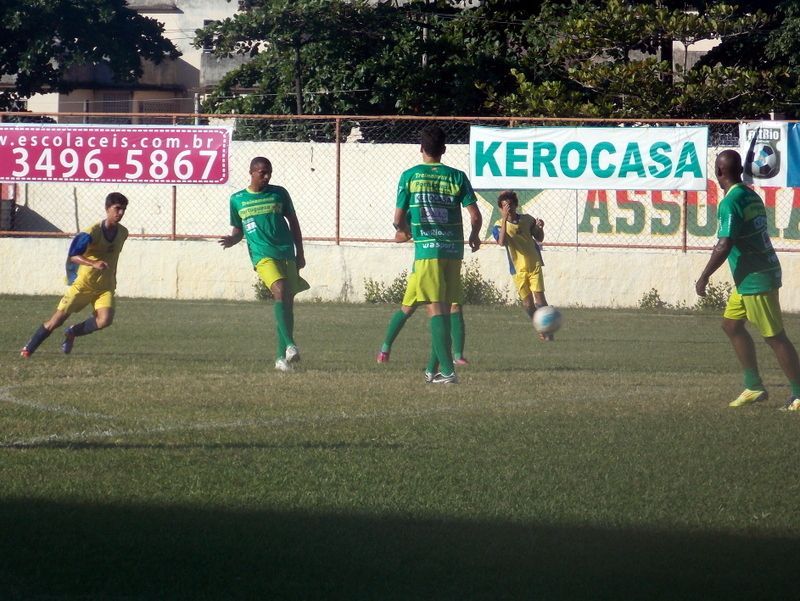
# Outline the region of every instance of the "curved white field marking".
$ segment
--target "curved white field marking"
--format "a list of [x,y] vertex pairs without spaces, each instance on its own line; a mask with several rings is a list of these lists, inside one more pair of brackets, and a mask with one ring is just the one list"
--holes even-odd
[[[441,405],[418,409],[389,411],[360,412],[351,414],[344,412],[323,416],[295,417],[287,416],[265,419],[201,422],[177,422],[125,429],[98,429],[58,434],[54,434],[15,440],[0,440],[0,448],[22,448],[33,447],[47,443],[80,444],[108,439],[144,436],[169,432],[188,432],[210,430],[234,430],[242,428],[275,427],[293,425],[329,423],[342,421],[392,418],[398,417],[415,418],[438,414],[458,413],[487,407],[483,405],[458,403],[453,405]],[[515,400],[501,405],[508,408],[530,406],[533,402]],[[4,400],[3,396],[4,389],[0,389],[0,401]]]
[[116,417],[99,413],[82,411],[71,407],[63,407],[55,405],[49,405],[16,398],[10,393],[15,387],[0,387],[0,402],[4,402],[40,411],[65,415],[90,418],[109,419],[117,419]]

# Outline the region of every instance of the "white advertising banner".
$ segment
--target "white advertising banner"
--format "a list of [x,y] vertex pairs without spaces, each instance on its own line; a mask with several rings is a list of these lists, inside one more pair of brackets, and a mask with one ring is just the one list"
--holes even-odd
[[774,121],[743,122],[739,126],[740,153],[744,166],[743,181],[759,186],[780,187],[786,187],[789,161],[789,126],[787,122]]
[[470,130],[470,179],[475,189],[540,189],[635,190],[706,190],[707,181],[707,159],[708,127],[553,127],[503,128],[472,126]]

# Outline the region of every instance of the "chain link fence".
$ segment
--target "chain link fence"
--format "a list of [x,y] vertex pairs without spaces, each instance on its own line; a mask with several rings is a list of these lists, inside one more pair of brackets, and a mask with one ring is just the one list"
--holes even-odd
[[[393,239],[392,221],[397,181],[401,172],[419,161],[420,130],[434,123],[444,128],[449,138],[444,163],[469,172],[469,130],[472,125],[503,127],[529,126],[662,127],[681,125],[708,125],[710,163],[720,149],[739,146],[738,121],[691,122],[643,121],[636,122],[485,118],[325,117],[158,114],[87,114],[25,115],[40,122],[48,117],[60,123],[148,124],[205,125],[232,129],[228,183],[211,185],[120,184],[27,182],[3,187],[5,203],[14,202],[13,219],[0,220],[0,235],[70,235],[103,217],[102,200],[109,191],[120,191],[132,201],[124,219],[131,236],[174,239],[213,238],[229,233],[228,197],[249,184],[248,166],[254,156],[266,156],[273,164],[273,182],[290,190],[306,240],[341,244],[385,242]],[[546,245],[567,247],[689,250],[712,247],[716,232],[716,207],[722,192],[710,179],[706,192],[658,192],[586,190],[519,190],[521,210],[545,221]],[[800,251],[800,194],[789,188],[758,189],[766,201],[774,243],[778,250]],[[500,217],[495,201],[500,190],[476,190],[484,220],[484,237],[489,239],[491,227]]]

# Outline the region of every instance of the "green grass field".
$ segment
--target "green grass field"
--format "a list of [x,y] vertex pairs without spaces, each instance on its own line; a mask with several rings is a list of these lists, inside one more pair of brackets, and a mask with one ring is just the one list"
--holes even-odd
[[[458,386],[425,385],[422,377],[428,345],[427,320],[420,312],[401,333],[388,366],[373,361],[393,306],[301,304],[296,309],[297,339],[303,354],[301,368],[291,374],[275,373],[272,309],[270,303],[192,302],[121,299],[113,328],[79,340],[71,356],[59,354],[60,335],[50,338],[29,361],[17,353],[39,322],[52,314],[57,298],[0,297],[0,594],[1,600],[324,599],[358,600],[641,599],[797,599],[800,594],[800,478],[797,467],[800,415],[778,411],[789,390],[767,346],[758,341],[762,370],[773,399],[757,406],[729,410],[726,403],[740,392],[741,376],[716,314],[564,309],[565,325],[554,344],[539,343],[519,308],[466,307],[469,366],[460,369]],[[788,317],[787,330],[800,342],[800,316]]]

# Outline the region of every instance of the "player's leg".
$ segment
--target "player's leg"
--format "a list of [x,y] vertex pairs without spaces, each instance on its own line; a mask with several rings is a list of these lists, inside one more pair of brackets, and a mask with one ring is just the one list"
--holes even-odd
[[765,340],[774,353],[781,368],[790,383],[793,398],[800,398],[800,361],[795,347],[786,334],[784,329],[778,335],[766,338]]
[[91,316],[82,322],[73,325],[65,329],[64,334],[64,339],[61,346],[62,351],[66,354],[71,353],[76,337],[89,335],[97,331],[111,326],[114,318],[114,293],[109,291],[104,292],[92,295],[93,313]]
[[421,301],[426,303],[427,312],[430,318],[431,344],[435,357],[438,362],[440,372],[433,377],[433,382],[456,382],[451,351],[451,344],[449,326],[450,301],[447,297],[447,260],[437,259],[415,260],[415,272],[417,276],[418,297]]
[[791,394],[786,405],[787,409],[800,410],[800,361],[795,347],[785,332],[779,298],[778,289],[766,293],[757,295],[748,295],[743,297],[749,320],[756,326],[775,355],[782,370],[789,381],[791,389]]
[[275,369],[281,371],[291,371],[292,367],[285,357],[286,350],[289,345],[287,340],[288,328],[285,306],[285,301],[287,286],[285,271],[281,262],[268,258],[264,258],[256,266],[256,272],[263,283],[269,289],[274,301],[273,307],[276,329],[276,354]]
[[532,291],[531,291],[528,278],[526,272],[517,272],[512,275],[512,282],[514,287],[523,306],[524,311],[529,319],[532,319],[535,309],[535,303]]
[[300,276],[296,264],[295,260],[288,260],[284,262],[284,271],[286,276],[283,294],[284,313],[286,328],[286,349],[284,357],[287,362],[294,363],[300,361],[300,352],[294,341],[294,325],[295,321],[294,316],[294,299],[297,294],[310,288],[309,284]]
[[[540,263],[537,263],[532,270],[525,274],[527,289],[530,290],[533,299],[534,309],[534,314],[537,309],[548,305],[545,293],[543,273]],[[551,333],[540,333],[539,338],[544,341],[553,341],[555,336]]]
[[67,312],[57,309],[51,317],[36,330],[20,351],[20,355],[25,358],[30,357],[43,342],[49,337],[52,332],[63,324],[69,316]]
[[[536,291],[532,293],[534,304],[534,312],[540,308],[548,305],[544,292]],[[539,335],[540,339],[544,341],[554,341],[554,334],[550,333],[543,333]]]
[[410,317],[414,314],[416,308],[416,304],[406,305],[404,299],[403,303],[399,309],[393,313],[390,319],[381,348],[376,359],[378,363],[388,363],[392,345]]
[[742,369],[745,389],[729,406],[736,407],[767,399],[768,395],[759,373],[758,368],[755,346],[752,338],[745,328],[747,313],[743,297],[734,290],[729,298],[723,315],[722,328],[729,339]]
[[381,349],[377,356],[377,363],[388,363],[392,345],[407,321],[415,313],[417,302],[417,296],[416,275],[413,268],[407,279],[407,283],[400,309],[395,312],[390,319]]
[[286,349],[290,346],[294,346],[294,342],[290,334],[289,327],[290,319],[287,314],[290,312],[291,300],[291,295],[287,293],[287,280],[285,278],[276,280],[271,283],[270,288],[274,301],[273,309],[276,324],[277,342],[276,359],[285,359]]
[[465,324],[462,305],[458,303],[452,303],[450,307],[450,326],[452,349],[453,356],[455,365],[466,365],[469,363],[464,354],[465,341],[466,335],[465,328]]

